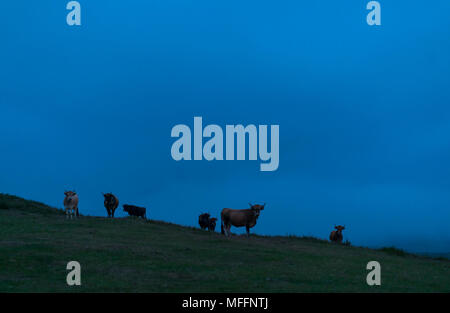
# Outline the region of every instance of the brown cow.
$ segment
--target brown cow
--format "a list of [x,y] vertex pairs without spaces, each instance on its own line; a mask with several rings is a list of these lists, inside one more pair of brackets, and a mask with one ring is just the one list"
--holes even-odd
[[108,217],[114,218],[114,213],[117,208],[119,205],[119,201],[116,196],[115,196],[111,193],[105,193],[107,194],[102,193],[104,197],[104,205],[107,211],[108,215]]
[[257,220],[260,214],[260,211],[264,209],[265,205],[253,205],[249,203],[250,207],[249,209],[235,210],[227,208],[224,208],[221,213],[221,232],[227,236],[230,236],[231,232],[230,233],[231,226],[240,227],[246,226],[247,237],[250,233],[249,230],[256,225]]
[[334,242],[341,243],[343,239],[342,230],[346,229],[345,228],[345,226],[337,225],[339,226],[335,226],[335,228],[336,230],[331,232],[329,237],[330,241]]
[[75,214],[78,218],[79,217],[78,206],[78,200],[79,202],[78,195],[73,191],[65,191],[64,193],[65,195],[64,202],[63,202],[65,210],[66,216],[66,218],[71,219],[72,219]]

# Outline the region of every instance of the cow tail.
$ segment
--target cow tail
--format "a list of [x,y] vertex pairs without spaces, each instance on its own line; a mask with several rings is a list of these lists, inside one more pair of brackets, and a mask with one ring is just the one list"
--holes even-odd
[[221,234],[224,234],[223,220],[221,218]]

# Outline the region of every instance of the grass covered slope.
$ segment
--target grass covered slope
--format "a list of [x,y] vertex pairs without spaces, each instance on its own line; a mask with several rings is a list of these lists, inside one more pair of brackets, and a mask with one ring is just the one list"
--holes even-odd
[[[407,255],[396,255],[389,250],[381,251],[333,244],[320,240],[289,237],[235,237],[228,240],[218,233],[212,234],[205,231],[154,221],[145,221],[131,218],[109,219],[98,217],[81,217],[77,220],[66,220],[62,212],[39,203],[0,194],[0,292],[226,292],[450,292],[450,261]],[[370,287],[366,284],[366,265],[371,259],[381,263],[382,286]],[[66,283],[67,263],[73,260],[81,262],[81,286],[68,287]]]

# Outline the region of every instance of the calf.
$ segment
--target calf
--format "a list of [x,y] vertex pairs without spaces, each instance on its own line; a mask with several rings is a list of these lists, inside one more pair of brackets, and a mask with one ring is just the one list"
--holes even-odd
[[102,193],[104,197],[104,205],[107,211],[108,215],[108,217],[114,218],[114,213],[117,208],[119,204],[119,201],[116,196],[115,197],[112,193],[108,193],[106,194]]
[[335,228],[336,230],[331,232],[329,237],[330,241],[334,242],[341,243],[343,239],[342,230],[346,229],[345,228],[345,226],[337,225],[339,226],[335,226]]
[[217,218],[210,218],[209,220],[208,229],[209,231],[213,231],[214,232],[215,230]]
[[130,216],[134,216],[141,217],[144,219],[146,219],[146,208],[137,206],[124,204],[123,206],[123,210],[129,214]]
[[76,217],[79,217],[78,206],[78,200],[79,202],[78,195],[73,191],[64,191],[65,197],[63,202],[67,219],[73,219],[74,215],[76,215]]

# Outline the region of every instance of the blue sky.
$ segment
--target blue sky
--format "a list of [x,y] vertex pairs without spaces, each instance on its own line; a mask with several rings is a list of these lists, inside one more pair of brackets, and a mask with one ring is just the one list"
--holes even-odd
[[[345,224],[344,237],[356,245],[373,246],[394,245],[413,251],[450,252],[450,89],[450,3],[446,1],[381,1],[382,26],[373,28],[366,24],[366,1],[116,1],[82,1],[82,27],[69,27],[66,23],[66,1],[34,1],[14,0],[0,4],[0,135],[2,146],[0,157],[0,192],[10,193],[62,207],[63,190],[74,189],[80,194],[80,212],[92,215],[106,215],[101,192],[114,192],[121,202],[147,206],[149,217],[187,225],[196,225],[198,214],[206,210],[217,216],[223,207],[246,208],[248,202],[266,202],[267,206],[253,231],[262,234],[328,236],[334,224]],[[259,172],[259,161],[192,161],[176,162],[170,157],[172,127],[177,124],[193,125],[193,116],[202,116],[204,124],[280,124],[280,166],[276,172]]]

